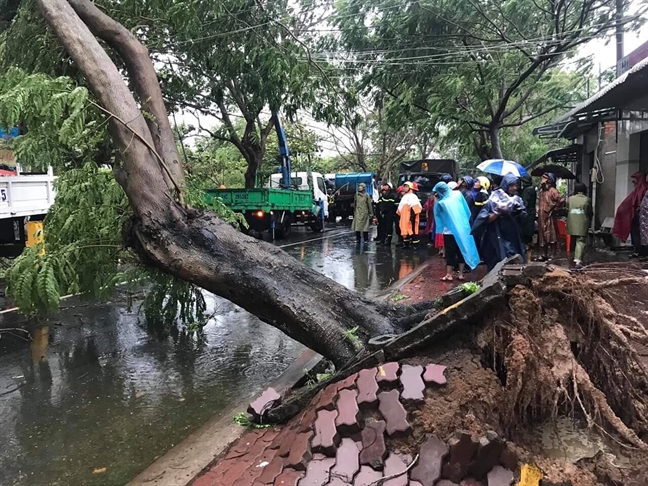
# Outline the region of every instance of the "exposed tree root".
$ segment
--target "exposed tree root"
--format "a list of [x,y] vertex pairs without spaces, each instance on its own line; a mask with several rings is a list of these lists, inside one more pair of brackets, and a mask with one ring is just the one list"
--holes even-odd
[[648,451],[648,446],[638,436],[648,431],[648,397],[645,392],[648,388],[648,371],[631,342],[636,342],[648,345],[648,333],[636,318],[623,314],[617,314],[612,307],[599,293],[610,287],[646,283],[646,278],[623,278],[597,282],[589,279],[575,278],[563,272],[557,272],[533,283],[531,287],[518,286],[509,293],[510,318],[507,323],[502,321],[504,315],[490,321],[478,336],[479,346],[493,356],[494,367],[503,378],[507,395],[509,427],[555,417],[559,414],[575,415],[583,418],[591,428],[595,426],[611,438]]

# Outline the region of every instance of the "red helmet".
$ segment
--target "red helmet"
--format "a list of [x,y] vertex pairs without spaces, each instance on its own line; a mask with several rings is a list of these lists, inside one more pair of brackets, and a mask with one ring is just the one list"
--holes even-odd
[[419,191],[419,187],[417,183],[415,182],[413,182],[412,185],[412,189],[415,191]]
[[404,186],[399,186],[397,189],[397,194],[399,195],[403,193],[404,191]]

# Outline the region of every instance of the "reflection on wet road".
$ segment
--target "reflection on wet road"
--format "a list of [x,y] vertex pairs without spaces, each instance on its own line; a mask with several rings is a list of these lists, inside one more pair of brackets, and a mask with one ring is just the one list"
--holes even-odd
[[[117,296],[114,303],[89,305],[74,299],[64,302],[69,307],[29,328],[34,341],[26,342],[17,337],[2,337],[0,344],[0,485],[122,485],[213,416],[246,399],[284,371],[304,347],[227,301],[210,295],[207,303],[216,317],[206,326],[203,340],[181,335],[162,338],[153,337],[142,328],[134,308],[130,313]],[[371,294],[381,290],[411,271],[426,258],[425,252],[404,254],[394,248],[356,253],[354,235],[345,228],[336,228],[323,235],[299,232],[291,240],[280,243],[288,252],[308,265],[348,287]],[[0,324],[6,328],[25,319],[13,313],[2,316]]]

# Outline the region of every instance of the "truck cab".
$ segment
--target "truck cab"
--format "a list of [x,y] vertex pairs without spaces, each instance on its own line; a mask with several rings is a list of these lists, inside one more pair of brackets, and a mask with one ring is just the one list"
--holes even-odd
[[[291,172],[291,184],[294,189],[304,191],[312,191],[314,201],[324,203],[324,211],[325,217],[328,217],[329,210],[328,206],[327,189],[324,177],[322,174],[315,172],[310,172],[310,179],[308,172]],[[282,187],[282,173],[272,174],[265,187],[273,189],[277,189]]]

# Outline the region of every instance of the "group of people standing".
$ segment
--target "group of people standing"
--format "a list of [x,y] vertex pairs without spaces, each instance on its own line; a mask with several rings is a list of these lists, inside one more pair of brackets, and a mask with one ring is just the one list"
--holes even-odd
[[[396,190],[388,183],[382,183],[380,197],[375,212],[364,187],[360,187],[356,198],[353,228],[356,232],[357,242],[367,244],[369,227],[374,217],[378,225],[377,244],[391,245],[395,229],[399,239],[399,246],[410,248],[420,243],[419,228],[421,214],[425,212],[427,219],[424,232],[429,238],[428,246],[438,247],[446,262],[446,273],[442,280],[452,281],[457,270],[457,279],[464,280],[464,273],[484,262],[490,270],[502,259],[518,254],[526,260],[535,232],[537,216],[540,254],[537,260],[545,261],[556,256],[559,241],[558,220],[559,211],[567,206],[568,217],[567,232],[576,237],[575,264],[580,267],[583,258],[592,210],[585,185],[576,183],[574,195],[567,201],[556,188],[556,176],[549,172],[542,176],[539,196],[529,175],[522,178],[507,174],[492,181],[486,177],[465,176],[456,182],[447,174],[434,186],[431,197],[422,205],[417,193],[418,188],[415,182],[406,182]],[[645,210],[648,216],[648,203]],[[648,217],[645,224],[648,230]]]

